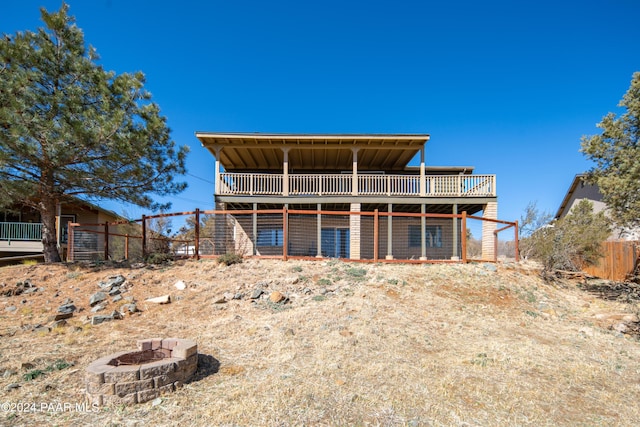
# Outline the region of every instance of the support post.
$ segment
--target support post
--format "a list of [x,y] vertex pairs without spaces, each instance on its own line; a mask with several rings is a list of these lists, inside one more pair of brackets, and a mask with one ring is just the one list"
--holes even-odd
[[422,146],[420,152],[420,186],[419,193],[421,197],[425,197],[426,195],[426,182],[425,165],[424,146]]
[[288,211],[286,203],[283,207],[283,260],[286,261],[288,260]]
[[288,164],[289,160],[288,158],[288,154],[289,148],[288,148],[282,147],[284,148],[281,148],[283,152],[283,196],[289,196],[289,185]]
[[393,238],[392,216],[393,208],[391,202],[388,205],[388,213],[389,213],[387,221],[387,254],[385,258],[388,260],[393,260],[393,251],[392,249],[393,245],[392,236]]
[[124,256],[125,260],[128,260],[129,258],[129,233],[125,234],[125,245]]
[[421,253],[420,260],[427,260],[426,249],[426,205],[421,203],[421,213],[422,215],[420,219],[421,221],[420,231],[421,235]]
[[515,262],[519,262],[519,225],[517,219],[515,222],[514,232],[515,252]]
[[220,187],[221,189],[220,168],[220,155],[222,148],[223,147],[214,147],[215,159],[215,164],[214,171],[215,175],[214,184],[215,182],[214,194],[217,195],[221,194]]
[[258,213],[257,214],[258,205],[257,203],[253,203],[253,209],[254,211],[252,217],[253,217],[252,226],[252,233],[253,251],[253,255],[258,255],[257,250],[257,237],[258,231],[257,227]]
[[316,257],[318,258],[322,258],[322,231],[321,233],[322,227],[322,217],[321,210],[322,206],[319,202],[317,205],[317,212],[318,210],[317,219],[317,252]]
[[[459,232],[458,225],[458,219],[454,216],[452,219],[452,238],[453,240],[452,245],[453,247],[451,260],[458,260],[460,259],[458,251]],[[452,204],[452,214],[457,216],[458,210],[457,203]]]
[[141,243],[142,251],[142,258],[145,259],[147,251],[146,246],[147,241],[146,222],[146,216],[143,214],[141,218],[142,232],[142,245]]
[[379,213],[378,209],[374,209],[374,223],[373,227],[374,245],[374,262],[377,262],[379,258],[379,230],[378,232],[379,224]]
[[68,246],[67,257],[67,261],[73,261],[74,259],[74,227],[70,222],[68,232]]
[[462,214],[461,223],[462,234],[461,239],[461,249],[462,261],[463,263],[467,263],[467,235],[466,231],[467,227],[466,225],[467,217],[467,212],[463,210]]
[[359,192],[358,189],[358,175],[357,177],[358,169],[358,165],[357,167],[358,162],[357,155],[359,148],[352,147],[352,151],[353,155],[352,168],[352,195],[357,196]]
[[106,262],[109,258],[109,229],[108,222],[105,222],[104,227],[104,259]]
[[[199,252],[199,246],[200,224],[200,209],[196,207],[195,214],[195,223],[194,232],[195,234],[194,239],[194,243],[195,259],[198,260],[200,259]],[[187,256],[188,254],[188,246],[187,248]]]

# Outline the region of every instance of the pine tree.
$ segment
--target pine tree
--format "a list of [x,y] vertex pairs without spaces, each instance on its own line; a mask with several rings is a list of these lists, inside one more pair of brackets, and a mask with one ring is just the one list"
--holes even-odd
[[607,114],[597,126],[604,131],[599,135],[583,137],[581,151],[596,164],[589,173],[588,180],[598,186],[603,196],[603,200],[607,205],[612,219],[617,226],[626,229],[640,227],[640,72],[636,72],[633,76],[630,87],[618,105],[627,110],[619,117],[612,113]]
[[77,196],[88,199],[109,199],[122,201],[153,209],[161,207],[151,199],[151,194],[162,195],[175,194],[183,191],[187,184],[173,181],[176,175],[184,174],[187,147],[176,147],[164,118],[144,87],[145,79],[141,72],[118,74],[104,70],[94,47],[86,47],[82,30],[75,25],[75,19],[68,15],[69,6],[63,3],[58,12],[50,13],[43,8],[41,14],[45,27],[32,31],[18,32],[14,35],[2,35],[0,42],[0,207],[21,204],[37,209],[41,214],[45,262],[60,261],[55,233],[56,204]]

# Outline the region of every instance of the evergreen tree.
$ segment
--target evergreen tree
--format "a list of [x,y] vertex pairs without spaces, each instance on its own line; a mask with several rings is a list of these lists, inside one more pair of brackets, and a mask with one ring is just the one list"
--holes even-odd
[[149,196],[175,194],[183,191],[187,184],[174,181],[174,176],[184,174],[187,147],[176,147],[164,118],[144,87],[145,80],[142,72],[118,74],[105,70],[98,63],[99,58],[94,48],[85,46],[83,33],[68,14],[68,5],[63,3],[59,12],[49,13],[43,8],[40,13],[46,26],[34,32],[28,31],[2,36],[0,42],[0,207],[21,204],[37,209],[41,214],[45,262],[60,261],[55,233],[56,205],[74,196],[97,200],[108,199],[118,200],[153,209],[161,208]]
[[612,113],[607,114],[597,126],[604,131],[599,135],[583,137],[581,150],[588,158],[596,163],[589,173],[588,180],[598,186],[603,196],[603,201],[607,204],[612,219],[617,226],[628,229],[640,226],[640,72],[636,72],[633,76],[630,87],[618,105],[627,110],[619,117]]

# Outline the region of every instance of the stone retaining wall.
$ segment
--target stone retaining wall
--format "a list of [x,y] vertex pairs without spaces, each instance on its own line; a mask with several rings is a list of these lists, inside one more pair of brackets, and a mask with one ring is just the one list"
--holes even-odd
[[128,351],[119,352],[99,359],[91,363],[86,369],[86,396],[90,404],[106,405],[111,404],[119,404],[142,403],[153,399],[164,393],[173,391],[179,387],[193,375],[197,369],[197,344],[191,340],[171,338],[163,339],[156,338],[137,341],[138,351],[153,350],[155,354],[163,354],[165,358],[147,363],[125,365],[119,364],[117,359],[132,352]]

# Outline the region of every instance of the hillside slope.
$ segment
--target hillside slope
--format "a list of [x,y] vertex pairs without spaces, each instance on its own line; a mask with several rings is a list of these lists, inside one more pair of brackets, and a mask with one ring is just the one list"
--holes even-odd
[[[290,262],[271,260],[246,260],[241,264],[225,266],[213,261],[188,261],[160,267],[88,266],[72,265],[0,267],[0,386],[4,392],[1,425],[230,425],[390,425],[426,426],[431,425],[640,425],[640,369],[640,342],[622,332],[637,320],[638,305],[601,299],[570,283],[547,284],[539,279],[537,271],[523,264],[416,265],[343,263],[338,261]],[[95,359],[122,350],[135,349],[136,340],[155,337],[188,338],[197,341],[201,364],[193,381],[155,401],[134,405],[111,405],[98,410],[78,411],[74,405],[84,399],[84,368]],[[98,284],[120,274],[126,278],[120,302],[107,297],[103,310],[92,314],[89,299],[100,290]],[[140,311],[92,327],[91,316],[108,314],[134,301]],[[77,309],[65,325],[48,330],[60,305],[73,304]],[[170,294],[172,303],[159,305],[144,300]],[[269,300],[275,290],[287,298],[280,303]]]

